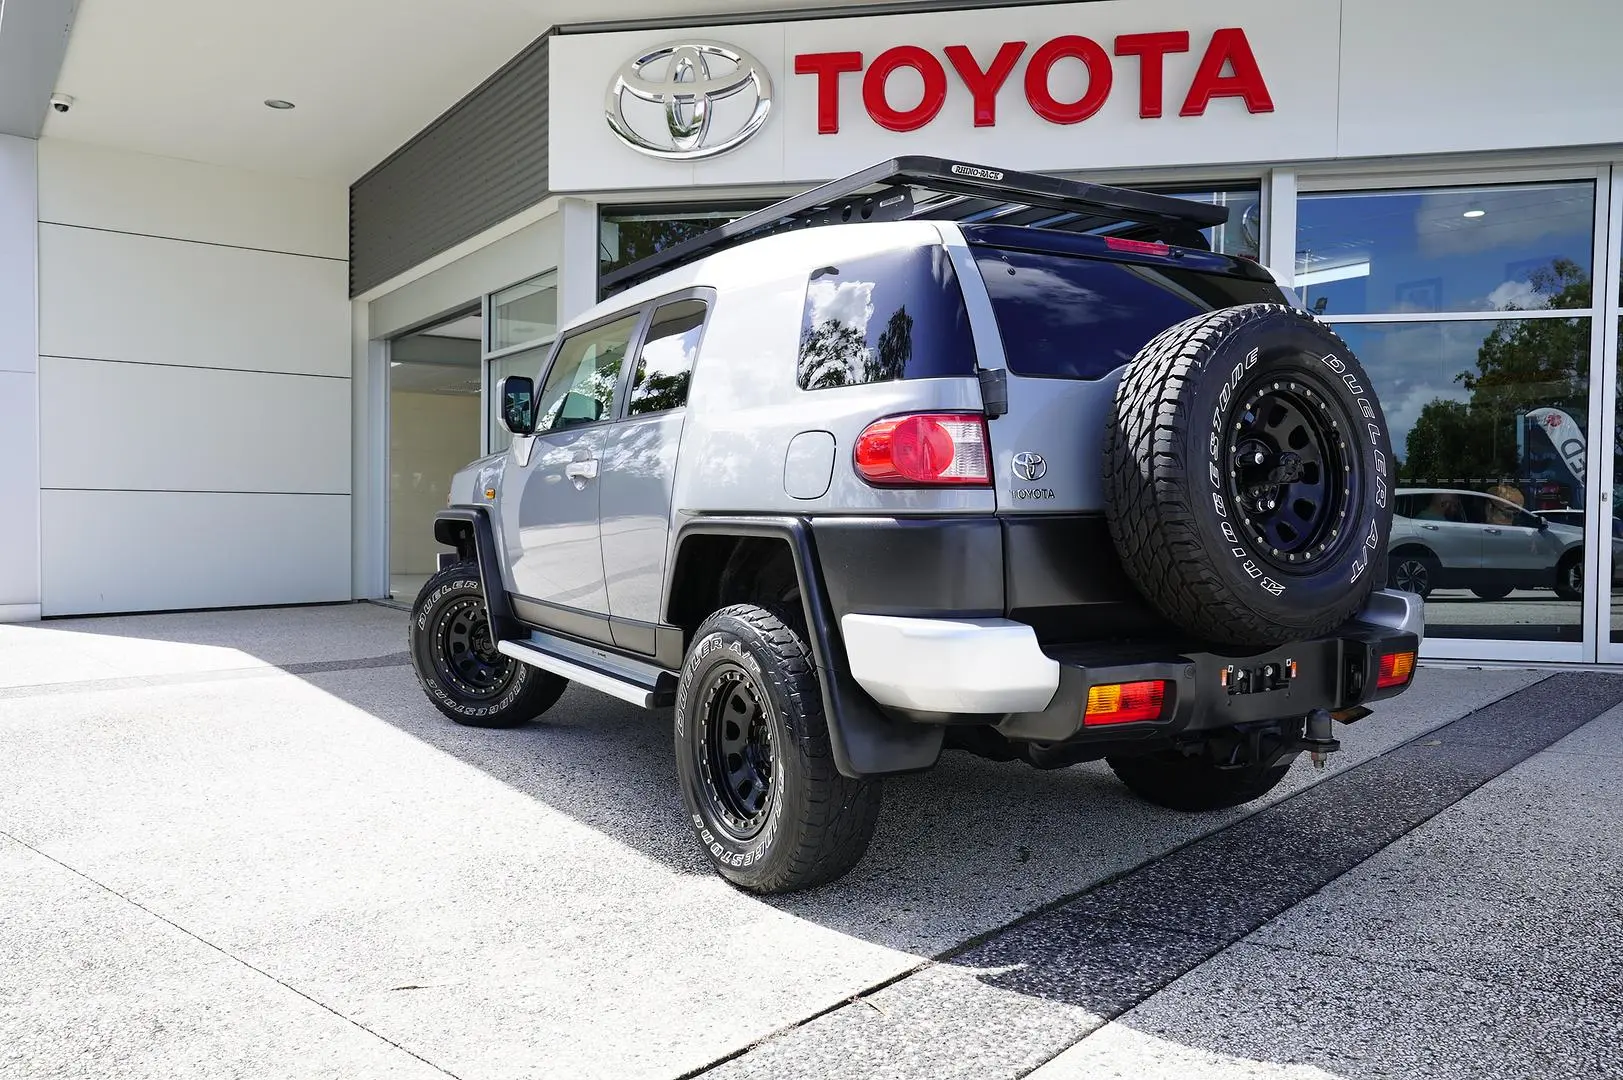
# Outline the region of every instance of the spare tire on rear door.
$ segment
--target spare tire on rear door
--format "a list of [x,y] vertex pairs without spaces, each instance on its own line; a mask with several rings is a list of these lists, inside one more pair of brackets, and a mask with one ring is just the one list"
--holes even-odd
[[1168,620],[1210,642],[1238,646],[1270,646],[1331,632],[1360,610],[1384,561],[1391,524],[1390,443],[1381,409],[1362,367],[1343,341],[1308,313],[1281,305],[1250,304],[1204,313],[1165,330],[1135,356],[1118,387],[1106,441],[1105,486],[1110,529],[1123,565],[1137,588]]

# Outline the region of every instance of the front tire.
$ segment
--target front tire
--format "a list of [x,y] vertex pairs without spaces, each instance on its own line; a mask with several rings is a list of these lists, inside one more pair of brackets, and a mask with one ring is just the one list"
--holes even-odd
[[488,618],[477,568],[470,560],[450,567],[428,579],[414,603],[408,638],[413,665],[421,686],[435,707],[458,724],[488,728],[510,727],[534,719],[555,704],[568,685],[565,679],[498,653]]
[[865,853],[881,806],[878,780],[853,780],[840,774],[833,761],[820,689],[809,649],[802,635],[771,610],[742,603],[715,612],[699,627],[683,666],[675,707],[674,739],[680,785],[690,824],[711,863],[724,878],[747,891],[764,894],[785,893],[825,883],[846,873]]
[[1108,757],[1107,762],[1120,780],[1136,795],[1152,804],[1183,812],[1204,812],[1235,807],[1259,798],[1283,781],[1294,759],[1294,755],[1275,765],[1223,769],[1207,758],[1185,756],[1172,749],[1155,754],[1127,757]]

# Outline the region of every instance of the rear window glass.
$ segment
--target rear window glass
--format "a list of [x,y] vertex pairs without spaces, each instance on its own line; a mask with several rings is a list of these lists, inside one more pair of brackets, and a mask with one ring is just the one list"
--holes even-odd
[[1009,369],[1017,375],[1096,379],[1129,362],[1160,331],[1199,313],[1240,304],[1259,302],[1284,303],[1282,295],[1274,284],[1174,268],[1008,250],[978,252],[977,262],[992,302]]
[[814,390],[904,379],[975,375],[975,356],[961,290],[944,248],[925,247],[855,258],[812,272],[806,288],[796,380],[802,389]]

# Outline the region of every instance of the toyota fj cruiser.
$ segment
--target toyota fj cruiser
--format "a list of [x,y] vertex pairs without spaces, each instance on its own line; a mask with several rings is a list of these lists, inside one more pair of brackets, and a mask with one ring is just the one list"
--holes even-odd
[[512,445],[459,471],[434,536],[450,550],[415,602],[409,639],[416,672],[432,703],[457,723],[495,727],[528,721],[555,705],[569,680],[648,708],[672,707],[677,774],[693,835],[723,877],[757,893],[793,890],[837,878],[861,858],[877,820],[881,776],[930,768],[945,746],[1049,769],[1102,758],[1142,798],[1187,812],[1234,806],[1268,792],[1303,751],[1317,761],[1338,748],[1332,721],[1351,723],[1410,685],[1423,628],[1419,598],[1384,588],[1394,475],[1382,408],[1356,357],[1258,264],[1213,252],[1203,232],[1227,219],[1223,206],[929,158],[900,158],[785,200],[606,276],[605,300],[564,327],[536,379],[509,375],[496,391]]

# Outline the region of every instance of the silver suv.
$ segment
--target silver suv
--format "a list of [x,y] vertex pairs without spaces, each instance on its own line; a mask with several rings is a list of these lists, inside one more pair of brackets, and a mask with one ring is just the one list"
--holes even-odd
[[1227,209],[1183,199],[928,158],[900,158],[805,193],[682,243],[605,278],[606,299],[564,328],[536,380],[508,376],[497,390],[511,446],[458,472],[434,533],[449,550],[414,605],[410,649],[433,704],[458,723],[504,727],[552,708],[570,681],[672,716],[678,776],[693,835],[723,877],[753,892],[781,892],[832,880],[860,860],[876,822],[881,776],[930,768],[946,747],[1050,769],[1102,758],[1140,796],[1187,812],[1233,806],[1269,791],[1303,751],[1317,760],[1339,747],[1333,728],[1410,685],[1423,627],[1418,597],[1384,589],[1393,461],[1380,406],[1355,356],[1257,264],[1213,253],[1202,231],[1225,221]]

